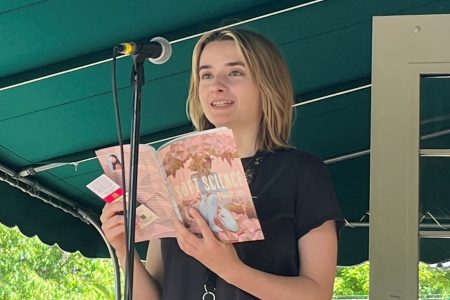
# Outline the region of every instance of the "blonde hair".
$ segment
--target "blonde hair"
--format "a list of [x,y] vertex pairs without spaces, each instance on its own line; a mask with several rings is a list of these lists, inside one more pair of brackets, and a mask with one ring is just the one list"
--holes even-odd
[[207,44],[216,41],[233,41],[238,54],[243,60],[249,69],[252,77],[260,90],[261,95],[263,115],[260,124],[256,144],[257,150],[272,151],[279,148],[290,148],[289,143],[292,121],[292,105],[294,104],[292,86],[288,68],[276,47],[264,37],[254,32],[240,29],[227,29],[205,34],[198,41],[193,51],[191,79],[187,104],[190,118],[197,130],[202,130],[214,128],[213,124],[207,119],[202,109],[199,97],[199,60],[202,52]]

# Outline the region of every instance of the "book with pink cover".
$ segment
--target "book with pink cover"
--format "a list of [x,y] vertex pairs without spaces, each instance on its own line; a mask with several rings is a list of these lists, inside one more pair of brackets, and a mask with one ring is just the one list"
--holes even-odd
[[[173,225],[173,220],[180,219],[188,229],[196,234],[201,232],[189,212],[190,207],[196,208],[202,215],[214,233],[221,241],[230,243],[260,240],[264,238],[251,195],[241,161],[238,155],[233,135],[230,129],[222,127],[200,132],[190,133],[175,139],[161,146],[157,151],[149,145],[140,145],[139,151],[137,199],[138,205],[136,213],[136,242],[166,237],[175,237],[175,231]],[[120,148],[116,146],[96,151],[97,156],[106,176],[95,180],[111,180],[114,187],[109,187],[112,193],[107,192],[103,195],[98,195],[108,201],[120,195],[121,175]],[[130,148],[127,144],[124,148],[124,160],[129,163],[130,157]],[[94,191],[95,187],[101,185],[95,181],[87,186]],[[126,163],[125,174],[125,181],[128,185],[129,171]]]

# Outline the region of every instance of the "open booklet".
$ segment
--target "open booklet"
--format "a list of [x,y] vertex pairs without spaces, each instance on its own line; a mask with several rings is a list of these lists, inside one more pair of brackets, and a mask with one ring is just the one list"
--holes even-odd
[[[240,242],[264,239],[242,165],[231,130],[223,127],[209,130],[187,134],[162,145],[157,151],[149,145],[140,145],[139,151],[137,199],[138,205],[136,212],[136,242],[158,238],[176,236],[172,221],[179,218],[191,232],[200,233],[198,226],[188,211],[192,206],[199,211],[217,237],[224,242]],[[86,186],[107,202],[121,197],[121,175],[120,148],[117,146],[95,151],[105,174]],[[130,162],[130,148],[127,144],[124,148],[124,160]],[[126,162],[125,181],[128,185],[129,170]]]

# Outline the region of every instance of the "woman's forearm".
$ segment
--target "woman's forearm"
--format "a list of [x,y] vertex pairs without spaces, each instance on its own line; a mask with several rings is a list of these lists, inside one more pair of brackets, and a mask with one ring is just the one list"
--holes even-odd
[[238,261],[232,264],[234,266],[222,271],[219,276],[231,284],[261,299],[294,299],[298,300],[315,299],[331,299],[333,290],[333,286],[336,270],[337,248],[337,239],[335,226],[335,222],[331,220],[313,229],[301,238],[298,243],[299,251],[299,261],[302,262],[299,276],[279,276],[257,270],[245,265],[242,261]]
[[260,299],[267,300],[271,299],[298,300],[315,299],[313,300],[327,299],[331,299],[331,292],[324,287],[320,287],[319,283],[310,278],[301,276],[294,276],[290,277],[284,276],[280,276],[267,273],[254,269],[244,264],[237,267],[223,275],[223,279],[239,288]]
[[[133,299],[136,300],[144,299],[147,300],[157,300],[161,299],[161,288],[158,282],[148,273],[140,259],[139,254],[135,251],[134,259],[134,263],[133,286]],[[121,267],[125,272],[125,255],[120,255],[122,256],[118,256]]]

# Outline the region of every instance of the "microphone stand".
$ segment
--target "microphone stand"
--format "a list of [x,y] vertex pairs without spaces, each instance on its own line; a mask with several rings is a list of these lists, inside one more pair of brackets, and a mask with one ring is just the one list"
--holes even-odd
[[135,230],[136,208],[137,181],[138,173],[139,144],[140,142],[140,125],[141,97],[142,87],[145,83],[144,68],[145,56],[138,53],[131,56],[134,62],[131,74],[131,84],[134,88],[134,93],[131,137],[130,141],[131,147],[130,168],[128,208],[126,212],[126,228],[125,232],[126,240],[126,258],[125,281],[125,299],[132,300],[133,296],[134,250]]

